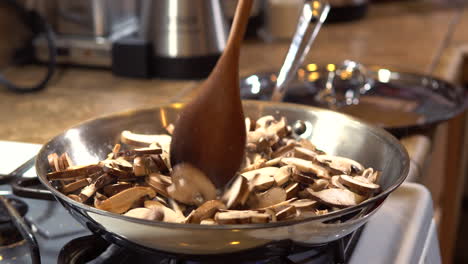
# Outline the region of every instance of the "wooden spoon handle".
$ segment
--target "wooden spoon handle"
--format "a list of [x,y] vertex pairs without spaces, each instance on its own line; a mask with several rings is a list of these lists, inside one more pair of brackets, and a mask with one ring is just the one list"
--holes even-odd
[[240,45],[243,39],[246,29],[251,10],[253,4],[253,0],[239,0],[236,10],[230,33],[226,47],[231,48],[240,49]]

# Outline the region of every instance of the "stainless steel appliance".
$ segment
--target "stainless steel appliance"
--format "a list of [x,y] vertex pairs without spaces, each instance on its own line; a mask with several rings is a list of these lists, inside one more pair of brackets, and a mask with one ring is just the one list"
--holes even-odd
[[[56,34],[55,39],[58,53],[57,60],[60,63],[110,67],[112,64],[112,46],[113,42],[137,32],[138,28],[137,5],[139,1],[127,0],[94,0],[72,1],[68,0],[54,1],[44,1],[38,0],[35,7],[47,20],[53,27]],[[36,54],[40,60],[47,61],[45,41],[44,37],[40,37],[35,40]]]
[[[146,0],[95,0],[73,1],[69,0],[53,1],[36,0],[35,8],[45,17],[53,27],[56,33],[57,61],[65,64],[105,67],[110,67],[115,74],[132,77],[148,77],[153,76],[160,77],[189,79],[206,77],[210,72],[224,48],[227,37],[227,27],[222,8],[219,0],[160,0],[156,1]],[[41,61],[47,61],[47,52],[45,38],[37,37],[34,44],[37,56]]]
[[162,77],[194,78],[207,76],[216,63],[225,46],[228,33],[226,22],[221,5],[220,0],[159,0],[157,1],[145,0],[142,2],[140,32],[142,38],[147,40],[152,43],[154,55],[154,70],[156,75]]

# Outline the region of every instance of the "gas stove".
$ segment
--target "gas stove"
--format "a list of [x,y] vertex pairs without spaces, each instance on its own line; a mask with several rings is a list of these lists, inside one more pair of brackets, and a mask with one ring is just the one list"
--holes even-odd
[[[294,244],[286,242],[268,245],[246,252],[216,256],[195,256],[183,259],[165,252],[149,252],[131,245],[124,247],[111,244],[102,238],[93,234],[77,222],[73,218],[58,202],[20,197],[13,194],[9,184],[0,184],[0,195],[4,195],[23,217],[37,242],[41,263],[133,263],[275,263],[437,263],[441,263],[435,223],[433,219],[432,197],[424,186],[414,183],[405,183],[391,195],[380,209],[364,227],[341,240],[324,245],[308,246]],[[22,236],[5,216],[6,210],[2,207],[0,211],[0,259],[2,263],[31,263],[31,256],[35,254],[27,240],[23,240]],[[9,174],[37,153],[41,145],[0,141],[0,160],[4,161],[0,167],[0,174]],[[28,169],[22,176],[35,179],[34,169]]]

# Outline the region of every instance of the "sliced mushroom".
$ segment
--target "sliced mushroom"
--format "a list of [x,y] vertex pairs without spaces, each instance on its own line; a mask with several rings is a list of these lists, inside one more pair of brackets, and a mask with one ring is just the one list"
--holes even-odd
[[119,169],[128,172],[132,172],[133,168],[133,165],[129,162],[121,157],[117,158],[118,159],[113,160],[113,165],[117,167]]
[[206,219],[205,219],[200,222],[200,224],[205,225],[217,225],[216,221],[214,219],[210,218]]
[[267,160],[262,158],[257,160],[254,163],[244,168],[239,172],[243,173],[248,172],[250,171],[259,169],[265,167],[266,165]]
[[185,207],[182,206],[177,203],[178,202],[174,200],[169,198],[169,200],[168,198],[170,208],[180,217],[182,218],[184,217],[184,213],[183,212]]
[[105,194],[106,195],[110,197],[122,191],[130,188],[133,187],[133,184],[129,183],[115,183],[117,184],[113,184],[107,185],[103,187],[103,191]]
[[316,175],[316,176],[320,178],[328,179],[331,177],[330,176],[327,170],[323,167],[313,163],[310,161],[297,158],[289,157],[287,158],[283,158],[281,159],[281,163],[287,165],[293,165],[301,172],[308,173],[312,173]]
[[82,199],[77,195],[73,194],[71,194],[67,195],[67,196],[75,201],[82,203],[83,203]]
[[136,177],[137,176],[145,176],[151,173],[151,171],[147,167],[145,163],[145,158],[143,157],[136,157],[134,160],[133,167],[133,171]]
[[90,180],[86,178],[84,178],[76,181],[63,186],[60,190],[64,193],[66,194],[74,192],[86,186],[90,183]]
[[308,160],[312,161],[316,159],[317,153],[313,151],[303,147],[295,147],[294,150],[294,157],[306,160]]
[[[336,188],[343,189],[347,189],[340,181],[340,176],[338,175],[336,175],[332,177],[330,181],[331,185]],[[314,190],[317,191],[319,190]]]
[[271,115],[266,115],[268,116],[264,116],[258,119],[257,118],[256,125],[255,129],[261,129],[265,130],[272,124],[276,121],[274,117]]
[[331,168],[344,174],[349,175],[352,173],[357,173],[357,174],[361,173],[364,169],[364,167],[359,163],[351,159],[343,157],[327,155],[318,155],[316,158],[317,161],[323,164],[327,165]]
[[165,222],[178,223],[182,223],[185,221],[185,217],[182,217],[177,213],[173,210],[165,206],[161,203],[157,201],[151,201],[149,200],[144,202],[144,207],[147,208],[157,208],[163,211],[163,221]]
[[70,157],[67,152],[65,152],[60,156],[60,160],[62,161],[63,166],[63,170],[67,169],[67,168],[72,166],[74,165]]
[[307,199],[302,199],[298,200],[291,202],[291,206],[292,205],[296,207],[296,209],[303,210],[311,210],[315,209],[318,205],[318,202],[313,200]]
[[160,173],[165,174],[171,173],[170,172],[170,166],[168,166],[168,165],[161,155],[150,155],[150,157],[156,166]]
[[47,176],[49,180],[66,180],[77,179],[83,177],[87,177],[92,174],[97,173],[102,171],[102,169],[99,165],[95,164],[90,165],[74,166],[67,168],[67,170],[48,173]]
[[288,166],[284,166],[278,169],[274,175],[274,179],[277,185],[280,186],[281,186],[288,182],[292,176],[295,172],[295,167],[291,165],[286,165]]
[[286,191],[286,199],[290,199],[296,197],[299,190],[299,183],[292,182],[287,186],[283,189]]
[[238,175],[236,178],[224,193],[222,199],[226,206],[230,209],[235,207],[244,205],[247,200],[249,193],[249,185],[247,179],[241,175]]
[[132,187],[121,192],[109,198],[101,203],[97,208],[103,210],[115,213],[123,213],[130,209],[133,204],[138,200],[145,196],[147,196],[151,199],[155,197],[156,194],[153,189],[146,187]]
[[318,179],[314,181],[314,182],[310,187],[311,189],[315,191],[319,191],[324,189],[328,187],[329,183],[329,181],[322,179]]
[[298,141],[298,144],[303,148],[305,148],[311,151],[316,152],[319,154],[322,154],[323,152],[317,150],[316,146],[308,140],[306,139],[302,139]]
[[362,177],[360,181],[357,177],[354,178],[350,176],[346,175],[341,175],[339,178],[340,182],[351,190],[365,195],[374,193],[375,192],[379,190],[380,186],[371,182],[369,182],[366,178]]
[[172,180],[168,183],[165,179],[167,176],[157,173],[152,173],[145,178],[145,182],[150,186],[156,190],[156,192],[166,197],[168,197],[167,187],[171,185],[172,181]]
[[278,158],[271,159],[265,162],[264,165],[266,167],[276,166],[279,165],[282,159],[282,157],[278,157]]
[[252,120],[248,117],[245,118],[245,125],[247,135],[249,132],[250,131],[254,129],[255,127],[252,126],[253,123]]
[[126,216],[143,219],[149,220],[158,221],[162,220],[164,215],[162,211],[155,208],[147,208],[141,207],[143,208],[135,208],[130,210],[124,214]]
[[290,205],[276,214],[276,217],[278,221],[284,220],[291,217],[296,215],[296,207],[292,205]]
[[345,189],[341,189],[331,188],[332,189],[327,189],[317,192],[316,192],[311,189],[307,189],[311,196],[326,204],[331,206],[335,206],[339,208],[354,206],[360,203],[365,199],[364,197]]
[[292,142],[280,147],[274,151],[271,155],[272,158],[275,158],[285,156],[285,154],[286,154],[294,150],[297,144],[294,142]]
[[277,187],[274,187],[262,193],[256,194],[251,195],[249,201],[248,200],[249,206],[249,208],[253,209],[260,208],[265,208],[286,201],[287,195],[285,190],[281,188]]
[[380,176],[380,172],[378,171],[374,171],[374,169],[370,168],[366,169],[365,169],[362,174],[362,177],[366,178],[369,182],[373,183],[377,183],[379,180]]
[[280,168],[272,167],[265,167],[255,170],[254,170],[247,172],[242,173],[242,177],[243,176],[248,180],[249,184],[251,190],[256,190],[261,191],[269,189],[275,182],[275,180],[274,176]]
[[313,184],[315,180],[310,176],[297,172],[292,174],[292,177],[296,182],[301,183],[306,185]]
[[123,131],[121,134],[121,141],[124,143],[135,146],[145,147],[151,144],[152,143],[156,142],[161,145],[170,145],[171,137],[172,136],[162,134],[158,135],[154,134],[153,135],[139,134],[133,133],[130,131]]
[[206,175],[203,172],[187,163],[182,163],[174,167],[172,171],[172,184],[167,189],[168,195],[172,198],[182,203],[190,205],[200,205],[209,200],[216,200],[216,188]]
[[254,211],[225,211],[223,212],[217,212],[215,215],[215,221],[220,224],[236,224],[257,223],[266,223],[270,220],[270,215],[266,213],[261,213]]
[[132,151],[138,156],[143,155],[158,154],[162,154],[162,149],[158,147],[146,147],[142,148],[137,148]]
[[277,135],[279,137],[283,137],[287,135],[288,133],[286,118],[284,117],[280,117],[282,118],[278,121],[275,121],[270,124],[266,129],[269,133],[273,133]]
[[191,217],[187,220],[189,224],[190,223],[195,223],[199,224],[202,220],[210,218],[213,218],[216,212],[217,212],[221,209],[227,209],[225,204],[217,200],[211,200],[206,202],[196,209],[191,213]]
[[53,172],[59,171],[60,169],[58,165],[58,159],[59,157],[57,153],[52,153],[48,155],[48,160],[49,166]]

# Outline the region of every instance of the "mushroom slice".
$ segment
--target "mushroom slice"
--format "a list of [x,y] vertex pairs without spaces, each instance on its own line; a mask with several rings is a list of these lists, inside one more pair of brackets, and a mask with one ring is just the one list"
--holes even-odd
[[246,117],[245,120],[246,133],[248,134],[251,130],[255,129],[255,122],[253,122],[251,121],[253,120],[248,117]]
[[145,163],[146,163],[144,157],[137,157],[134,159],[133,166],[133,171],[136,177],[137,176],[145,176],[151,173],[151,171],[147,167]]
[[312,161],[316,159],[317,153],[313,151],[303,147],[295,147],[294,150],[294,157],[298,158]]
[[89,175],[102,171],[102,169],[99,165],[95,164],[94,164],[89,165],[75,166],[70,167],[63,171],[59,171],[48,173],[47,176],[49,180],[66,180],[75,179],[83,177],[87,177]]
[[241,170],[241,173],[249,172],[250,171],[259,169],[265,167],[266,165],[267,160],[262,158],[257,160],[254,163],[248,166],[247,166]]
[[300,146],[301,147],[317,153],[319,154],[323,154],[323,152],[318,150],[317,149],[315,145],[313,143],[306,139],[302,139],[298,141],[298,143]]
[[285,145],[280,147],[274,151],[271,155],[272,158],[275,158],[283,156],[288,153],[295,149],[295,148],[297,144],[295,142],[291,142]]
[[375,192],[379,190],[380,186],[376,184],[369,182],[366,178],[362,177],[361,176],[361,180],[352,177],[347,175],[341,175],[339,178],[340,182],[345,186],[346,186],[351,190],[365,195],[374,193]]
[[114,160],[113,159],[113,164],[115,167],[116,165],[118,169],[129,172],[132,172],[133,168],[133,165],[129,162],[123,158],[121,157],[118,158]]
[[158,221],[162,220],[164,215],[162,211],[155,208],[147,208],[141,207],[143,208],[135,208],[130,210],[124,214],[126,216],[143,219],[149,220]]
[[143,148],[137,148],[133,150],[136,156],[144,155],[157,154],[162,154],[162,149],[157,147],[145,147]]
[[283,189],[286,191],[286,199],[290,199],[296,197],[299,190],[299,183],[295,183],[293,182]]
[[146,177],[145,180],[146,183],[153,188],[160,194],[166,197],[168,197],[167,187],[171,185],[172,181],[168,182],[163,178],[167,177],[167,176],[157,173],[152,173]]
[[302,199],[298,200],[291,202],[291,206],[292,205],[296,207],[296,209],[303,210],[312,210],[316,208],[319,204],[318,202],[313,200],[307,199]]
[[133,133],[130,131],[123,131],[121,134],[121,140],[122,142],[130,145],[137,146],[145,147],[155,142],[156,142],[164,145],[169,144],[170,146],[171,136],[162,134],[153,134],[149,135],[145,134],[139,134]]
[[282,157],[277,157],[279,158],[274,158],[269,160],[264,163],[264,166],[268,167],[275,166],[279,165],[282,159]]
[[202,220],[210,218],[213,218],[216,213],[217,212],[221,209],[227,209],[225,205],[221,202],[217,200],[211,200],[206,202],[196,209],[190,214],[192,216],[186,221],[189,223],[194,223],[199,224]]
[[264,167],[266,168],[262,168],[255,170],[251,171],[242,173],[242,177],[243,176],[249,181],[249,185],[251,190],[256,190],[261,191],[269,189],[275,182],[274,176],[280,168],[272,167]]
[[203,172],[187,163],[183,163],[175,166],[172,171],[172,184],[167,189],[168,195],[172,198],[182,203],[189,205],[200,205],[209,200],[216,200],[216,188],[206,175]]
[[[341,189],[347,189],[340,181],[340,176],[338,175],[336,175],[331,178],[330,182],[332,186],[333,187]],[[319,191],[317,190],[313,189],[315,190],[313,191]]]
[[185,207],[182,208],[175,200],[169,198],[168,201],[171,208],[175,213],[179,215],[179,217],[183,218],[185,217],[183,213],[183,211]]
[[66,194],[71,193],[80,189],[86,186],[90,183],[89,180],[90,179],[84,178],[68,184],[64,186],[60,189],[61,191],[62,192]]
[[216,221],[214,219],[210,218],[206,219],[205,219],[200,222],[200,224],[205,225],[217,225]]
[[266,213],[260,213],[255,211],[251,211],[249,210],[247,211],[231,211],[217,212],[215,215],[215,221],[220,224],[237,224],[258,223],[266,223],[270,220],[270,215]]
[[278,121],[275,121],[270,124],[266,129],[267,132],[272,134],[276,134],[279,137],[283,137],[287,135],[288,133],[286,118],[284,117],[280,117],[282,118]]
[[350,191],[345,189],[341,189],[331,188],[332,189],[327,189],[317,192],[316,192],[311,189],[307,189],[311,196],[326,204],[330,206],[334,206],[340,208],[348,207],[350,206],[354,206],[362,202],[366,198]]
[[295,167],[291,165],[286,165],[288,166],[284,166],[278,169],[274,175],[274,179],[277,185],[280,186],[281,186],[288,182],[292,176],[295,172]]
[[60,156],[59,160],[60,159],[63,165],[63,170],[67,169],[69,167],[73,166],[73,163],[70,157],[67,152],[65,152]]
[[50,167],[53,172],[59,171],[60,169],[58,165],[58,161],[59,157],[57,153],[52,153],[48,155],[48,162]]
[[82,199],[77,195],[73,194],[71,194],[67,195],[67,196],[77,202],[83,203]]
[[130,188],[133,187],[133,184],[129,183],[115,183],[117,184],[112,184],[104,186],[103,188],[103,192],[109,197],[110,197],[122,191]]
[[144,207],[147,208],[154,208],[162,210],[163,214],[163,221],[165,222],[178,223],[182,223],[185,221],[185,217],[182,217],[177,213],[173,210],[165,206],[159,202],[157,201],[152,201],[148,200],[144,202]]
[[291,217],[296,215],[296,207],[292,205],[289,206],[282,210],[277,213],[276,214],[276,219],[280,221]]
[[171,122],[170,124],[165,127],[165,128],[169,135],[172,135],[174,131],[175,127]]
[[292,174],[292,177],[296,182],[301,183],[306,185],[313,184],[315,180],[310,176],[302,174],[302,173],[297,172]]
[[169,167],[168,165],[162,157],[161,155],[150,155],[150,157],[158,169],[162,174],[166,174],[170,173]]
[[267,207],[286,201],[287,195],[286,191],[283,189],[278,187],[274,187],[262,193],[251,196],[251,200],[249,202],[250,208],[254,209],[259,208],[263,208]]
[[249,185],[247,179],[241,175],[238,175],[236,178],[224,193],[222,199],[222,200],[226,205],[228,209],[236,207],[240,205],[244,205],[247,200],[249,193]]
[[360,174],[364,169],[364,167],[359,163],[351,159],[343,157],[327,155],[318,155],[316,158],[317,161],[323,164],[327,165],[331,168],[340,172],[344,174],[349,175],[354,172]]
[[380,174],[382,174],[378,171],[374,171],[374,169],[370,168],[368,168],[364,170],[362,174],[362,177],[366,178],[369,182],[373,183],[377,183],[380,177]]
[[297,158],[289,157],[287,158],[282,158],[281,163],[287,165],[293,165],[301,172],[308,173],[312,173],[316,175],[316,176],[320,178],[329,179],[330,177],[328,171],[324,168],[307,160]]
[[271,115],[267,115],[262,117],[258,119],[257,118],[256,125],[255,129],[261,129],[265,130],[272,124],[276,121],[274,117]]
[[135,202],[143,197],[147,196],[151,199],[155,197],[156,194],[152,188],[144,187],[132,187],[121,192],[107,199],[100,204],[97,208],[103,210],[115,213],[123,213],[130,209]]
[[[315,191],[319,191],[325,189],[329,186],[329,181],[322,179],[318,179],[314,181],[314,182],[310,187],[311,189]],[[334,175],[332,178],[332,180],[334,176],[335,177]]]

